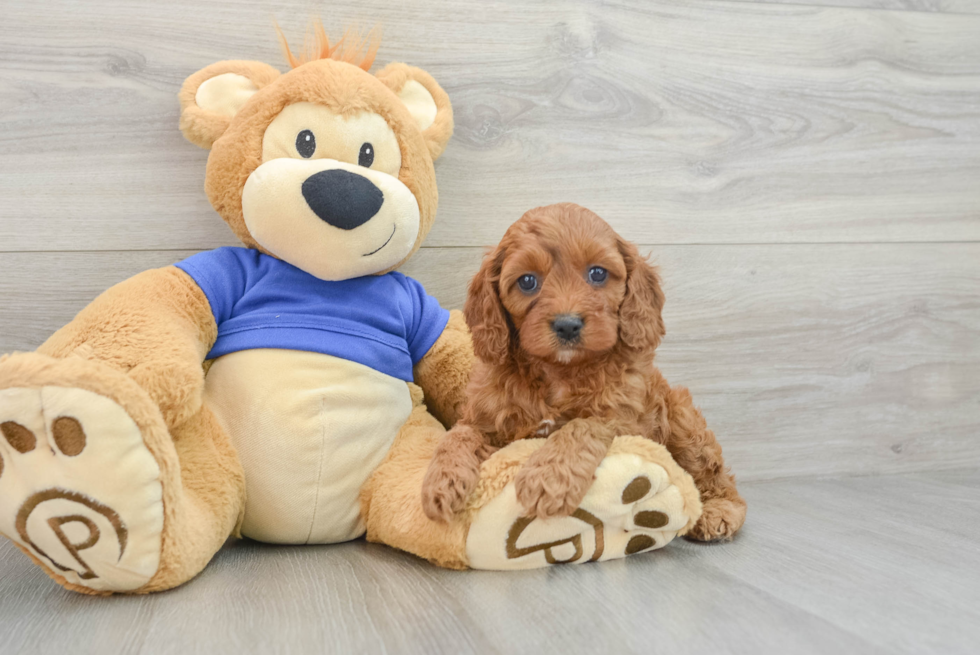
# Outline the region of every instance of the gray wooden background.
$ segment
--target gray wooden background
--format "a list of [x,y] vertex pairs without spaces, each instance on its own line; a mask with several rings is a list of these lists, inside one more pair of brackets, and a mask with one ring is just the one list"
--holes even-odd
[[419,255],[405,268],[450,307],[459,307],[482,254],[525,209],[557,201],[575,201],[598,212],[660,263],[666,283],[668,336],[658,356],[669,380],[690,385],[741,479],[929,470],[980,462],[980,3],[967,0],[840,0],[802,4],[759,2],[359,2],[327,3],[200,0],[178,2],[3,0],[0,44],[0,351],[33,349],[101,290],[143,269],[170,264],[198,250],[237,243],[202,192],[206,153],[182,140],[175,94],[185,76],[218,59],[258,59],[284,67],[271,22],[276,18],[296,43],[314,12],[338,35],[345,25],[384,26],[379,64],[398,59],[427,68],[447,90],[455,106],[457,131],[437,169],[442,201],[436,226]]
[[62,591],[7,542],[0,543],[0,652],[195,653],[236,652],[586,653],[611,652],[969,653],[980,640],[980,75],[980,0],[607,1],[371,0],[320,2],[229,0],[0,0],[0,352],[33,349],[105,288],[141,270],[173,263],[199,250],[236,243],[202,192],[206,154],[181,138],[175,94],[185,76],[218,59],[259,59],[284,68],[271,22],[276,18],[296,43],[311,14],[318,13],[335,35],[352,23],[385,28],[378,64],[399,59],[428,69],[448,91],[456,109],[456,135],[437,166],[442,201],[436,228],[407,269],[448,307],[459,307],[482,254],[527,208],[557,201],[575,201],[596,211],[660,263],[666,284],[668,336],[657,358],[671,381],[689,385],[722,442],[749,502],[749,522],[733,544],[707,546],[676,541],[664,550],[615,562],[514,574],[442,571],[392,549],[358,542],[337,546],[286,548],[230,543],[198,579],[176,590],[150,597],[94,599]]

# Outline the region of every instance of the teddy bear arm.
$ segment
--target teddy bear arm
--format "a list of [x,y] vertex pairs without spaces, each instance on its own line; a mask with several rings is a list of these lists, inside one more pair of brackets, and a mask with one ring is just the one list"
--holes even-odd
[[168,427],[179,425],[199,410],[202,404],[204,381],[203,360],[217,338],[217,327],[207,297],[189,275],[174,266],[143,272],[108,289],[85,308],[68,324],[56,332],[37,351],[58,359],[74,356],[100,361],[124,372],[141,386],[159,406]]
[[445,330],[429,351],[415,367],[414,373],[416,383],[423,389],[426,405],[431,413],[446,427],[451,427],[456,421],[465,399],[465,392],[474,360],[472,341],[469,329],[460,310],[452,310]]

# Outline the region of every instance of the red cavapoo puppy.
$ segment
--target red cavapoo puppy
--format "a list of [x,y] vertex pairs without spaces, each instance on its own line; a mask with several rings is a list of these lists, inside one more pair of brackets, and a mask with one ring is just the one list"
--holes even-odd
[[642,435],[666,446],[678,464],[692,475],[703,498],[703,515],[688,536],[700,540],[729,539],[744,523],[746,507],[722,458],[722,450],[685,387],[671,387],[653,364],[654,352],[665,332],[661,316],[664,299],[656,270],[639,255],[636,246],[623,240],[598,215],[577,205],[567,203],[533,209],[512,225],[471,283],[465,309],[477,357],[460,420],[442,439],[423,482],[424,512],[434,520],[448,521],[460,510],[478,478],[480,463],[497,449],[517,439],[547,436],[547,443],[528,460],[514,481],[518,498],[530,515],[544,518],[571,515],[585,495],[615,435]]

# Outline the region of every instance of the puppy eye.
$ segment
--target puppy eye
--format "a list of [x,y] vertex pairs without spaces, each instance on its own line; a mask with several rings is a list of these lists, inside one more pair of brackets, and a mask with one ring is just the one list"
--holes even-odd
[[372,144],[367,142],[362,145],[359,154],[358,164],[369,169],[374,160],[375,152]]
[[603,283],[606,281],[608,274],[607,270],[601,267],[596,266],[589,269],[588,275],[588,279],[590,283],[598,285]]
[[538,288],[538,280],[536,276],[531,274],[525,274],[518,279],[517,284],[521,291],[525,293],[532,293]]
[[315,137],[310,130],[303,130],[297,136],[295,145],[298,153],[304,158],[310,158],[314,153],[316,149],[316,142]]

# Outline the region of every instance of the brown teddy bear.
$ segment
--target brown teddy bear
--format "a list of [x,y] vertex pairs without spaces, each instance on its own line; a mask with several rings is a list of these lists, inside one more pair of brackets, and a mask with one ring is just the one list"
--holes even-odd
[[373,76],[369,71],[376,49],[349,35],[333,46],[319,27],[315,49],[301,58],[288,54],[292,70],[284,74],[262,62],[219,61],[188,77],[180,92],[182,131],[191,142],[210,150],[205,181],[207,197],[245,246],[204,252],[166,268],[146,271],[105,291],[35,352],[4,356],[0,368],[0,530],[60,584],[82,593],[148,592],[172,588],[197,575],[232,534],[275,543],[332,543],[366,535],[449,567],[516,568],[621,557],[635,527],[628,518],[641,509],[659,509],[671,518],[659,531],[658,547],[691,527],[701,509],[693,483],[661,447],[633,436],[615,442],[579,514],[547,523],[523,519],[510,483],[518,467],[540,444],[526,440],[503,450],[487,461],[467,511],[451,524],[432,523],[421,513],[421,481],[435,446],[460,407],[473,356],[468,329],[459,311],[447,312],[413,280],[394,271],[416,252],[435,219],[437,195],[434,165],[454,129],[449,98],[430,75],[417,68],[394,62]]

